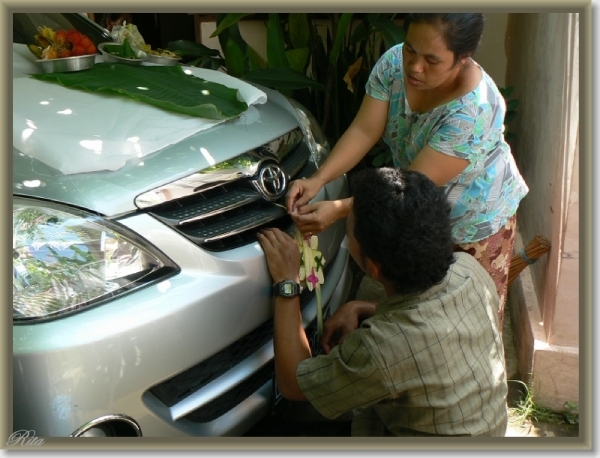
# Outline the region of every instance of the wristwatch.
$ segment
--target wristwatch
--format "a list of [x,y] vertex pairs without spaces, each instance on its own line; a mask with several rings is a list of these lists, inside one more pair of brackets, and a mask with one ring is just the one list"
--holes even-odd
[[272,295],[275,296],[281,296],[287,298],[291,298],[297,296],[301,294],[303,289],[301,285],[292,280],[285,280],[278,283],[273,286]]

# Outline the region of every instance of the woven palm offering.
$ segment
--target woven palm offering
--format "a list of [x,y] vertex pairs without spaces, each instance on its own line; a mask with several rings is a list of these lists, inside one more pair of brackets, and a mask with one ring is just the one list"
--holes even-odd
[[550,243],[548,239],[541,235],[536,235],[521,251],[514,255],[511,261],[508,277],[508,285],[510,285],[518,276],[523,269],[529,265],[533,264],[540,257],[550,250]]

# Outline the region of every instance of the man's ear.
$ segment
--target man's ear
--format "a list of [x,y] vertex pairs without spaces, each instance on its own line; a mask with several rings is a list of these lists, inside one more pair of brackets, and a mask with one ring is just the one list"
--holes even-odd
[[365,266],[365,271],[367,275],[368,275],[375,280],[380,281],[381,277],[381,264],[367,257],[366,259]]

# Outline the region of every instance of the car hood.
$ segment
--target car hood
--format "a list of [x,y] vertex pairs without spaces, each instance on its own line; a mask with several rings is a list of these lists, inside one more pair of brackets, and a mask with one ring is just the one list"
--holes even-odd
[[[157,108],[144,103],[122,97],[67,89],[52,83],[31,79],[28,74],[40,71],[25,45],[13,44],[13,194],[36,197],[77,206],[108,216],[115,216],[136,210],[134,200],[138,195],[240,155],[279,137],[299,125],[294,109],[287,99],[277,92],[264,88],[254,89],[266,97],[258,103],[250,105],[247,111],[234,119],[200,129],[189,127],[189,117],[160,110],[158,118],[165,133],[162,137],[156,133]],[[81,131],[82,142],[88,138],[94,126],[112,126],[104,131],[116,132],[121,125],[114,127],[115,119],[123,119],[128,113],[135,117],[135,126],[131,134],[139,145],[155,145],[142,154],[129,156],[116,165],[109,160],[93,165],[88,165],[73,141]],[[76,134],[63,135],[59,132],[39,128],[39,118],[64,116],[63,112],[75,104],[94,108],[87,111],[86,123],[80,123]],[[39,105],[47,98],[38,96],[51,91],[51,104],[60,110],[48,110],[45,115]],[[194,72],[211,72],[204,69],[189,68]],[[87,123],[91,126],[90,132],[85,132]],[[35,135],[35,141],[28,141],[31,135]]]

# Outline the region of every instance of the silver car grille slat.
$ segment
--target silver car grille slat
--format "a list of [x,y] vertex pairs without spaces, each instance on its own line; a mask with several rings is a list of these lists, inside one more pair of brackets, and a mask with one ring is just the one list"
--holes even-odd
[[184,230],[189,236],[198,239],[200,243],[209,243],[221,240],[267,224],[281,217],[286,215],[286,211],[278,207],[272,206],[271,207],[258,209],[240,214],[226,219],[223,223],[203,228],[198,228],[191,230]]
[[227,212],[259,200],[260,196],[255,191],[235,189],[229,192],[225,192],[220,196],[210,199],[205,198],[199,202],[195,202],[190,205],[179,207],[170,212],[168,211],[162,214],[162,218],[170,221],[171,223],[179,226],[215,216],[222,213]]

